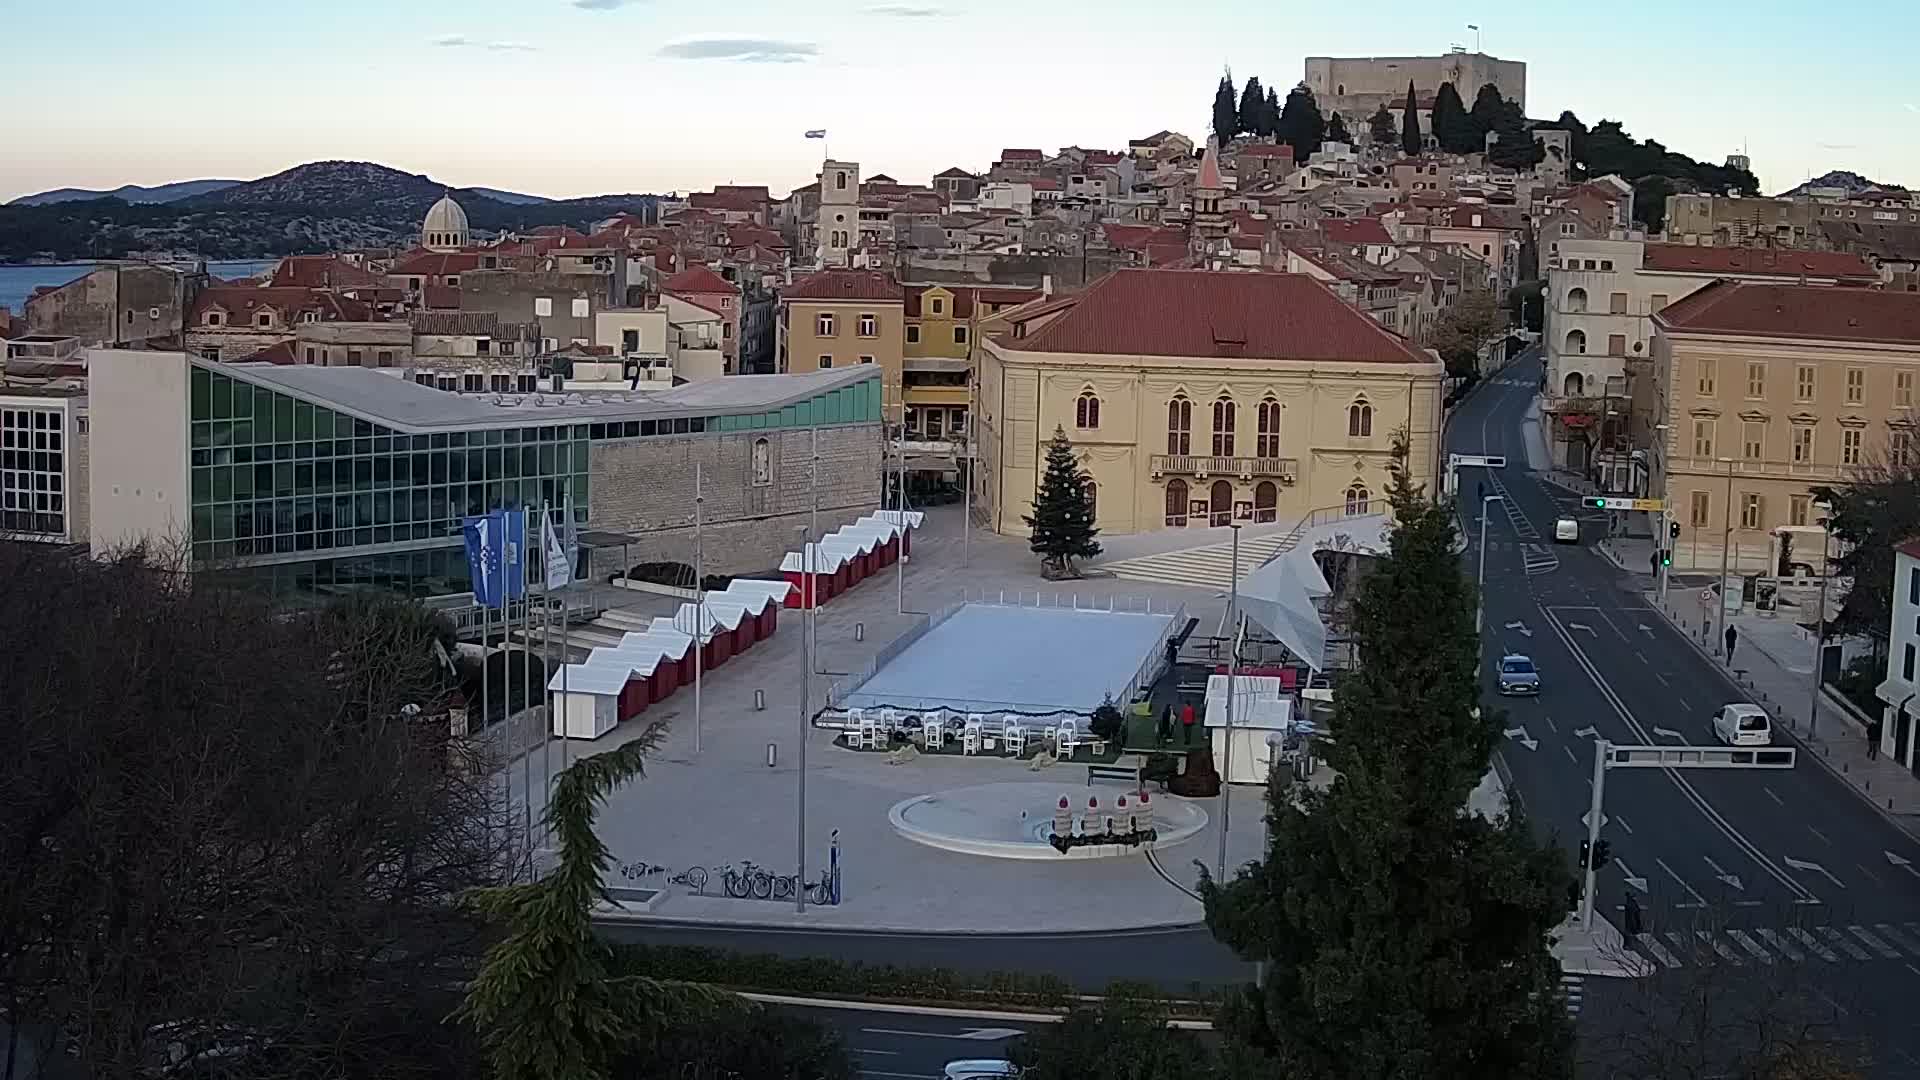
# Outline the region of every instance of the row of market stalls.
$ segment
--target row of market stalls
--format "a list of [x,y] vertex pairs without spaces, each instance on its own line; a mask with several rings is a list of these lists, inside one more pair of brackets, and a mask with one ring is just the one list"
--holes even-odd
[[912,533],[919,528],[925,514],[917,511],[879,511],[868,515],[784,557],[779,570],[793,587],[785,600],[786,607],[804,609],[825,604],[879,570],[911,555]]
[[685,602],[672,617],[655,617],[646,629],[625,633],[619,645],[594,648],[585,662],[564,664],[548,682],[554,736],[593,740],[694,681],[697,669],[711,671],[775,633],[780,609],[796,588],[786,581],[734,579],[725,591],[706,594],[704,604]]

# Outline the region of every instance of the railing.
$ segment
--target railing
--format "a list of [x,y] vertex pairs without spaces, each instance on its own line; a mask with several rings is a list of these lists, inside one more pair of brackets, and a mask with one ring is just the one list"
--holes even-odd
[[1155,477],[1168,473],[1204,477],[1216,475],[1234,475],[1249,479],[1258,476],[1274,476],[1289,484],[1297,479],[1298,460],[1289,458],[1185,455],[1157,455],[1150,455],[1150,470]]
[[1783,461],[1775,459],[1735,459],[1730,462],[1708,457],[1685,457],[1675,456],[1666,458],[1665,465],[1667,474],[1679,472],[1725,477],[1731,471],[1734,476],[1756,476],[1766,478],[1829,480],[1843,481],[1867,466],[1865,458],[1859,464],[1849,465],[1829,463]]

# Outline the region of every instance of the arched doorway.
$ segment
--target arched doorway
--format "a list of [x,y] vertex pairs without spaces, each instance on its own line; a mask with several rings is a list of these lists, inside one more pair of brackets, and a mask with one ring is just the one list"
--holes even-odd
[[1231,524],[1233,492],[1231,484],[1223,480],[1213,482],[1210,490],[1209,525],[1217,527]]
[[1576,371],[1566,375],[1563,386],[1563,396],[1570,397],[1578,397],[1583,395],[1584,389],[1584,380],[1582,375]]
[[1257,524],[1277,521],[1277,487],[1272,481],[1263,481],[1256,486],[1254,494],[1254,519]]
[[1188,523],[1189,495],[1188,485],[1182,480],[1174,479],[1168,482],[1165,489],[1165,525],[1169,527],[1185,527]]
[[1583,330],[1573,328],[1566,336],[1564,353],[1572,355],[1580,355],[1586,353],[1586,336]]

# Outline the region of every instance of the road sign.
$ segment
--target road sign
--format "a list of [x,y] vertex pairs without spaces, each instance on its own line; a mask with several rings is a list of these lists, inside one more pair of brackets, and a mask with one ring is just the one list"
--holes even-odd
[[1648,499],[1621,497],[1590,496],[1583,498],[1582,507],[1594,509],[1642,511],[1649,512],[1663,512],[1666,508],[1666,501],[1662,499]]
[[1792,747],[1771,747],[1745,748],[1721,746],[1639,746],[1608,744],[1606,768],[1708,768],[1731,769],[1793,769],[1797,760],[1797,750]]
[[1449,458],[1449,465],[1456,467],[1473,467],[1504,468],[1506,463],[1504,455],[1471,455],[1451,454]]

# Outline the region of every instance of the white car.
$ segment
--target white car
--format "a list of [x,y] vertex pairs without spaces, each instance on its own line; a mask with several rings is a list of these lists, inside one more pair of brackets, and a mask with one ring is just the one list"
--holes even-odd
[[1556,543],[1576,543],[1579,538],[1579,527],[1576,518],[1563,516],[1557,519],[1554,528],[1554,539]]
[[965,1059],[949,1062],[943,1069],[944,1080],[1012,1080],[1020,1075],[1019,1067],[1009,1061],[1001,1059]]
[[1729,746],[1767,746],[1771,744],[1771,728],[1769,715],[1758,706],[1748,703],[1730,703],[1725,705],[1712,716],[1711,724],[1714,735]]

